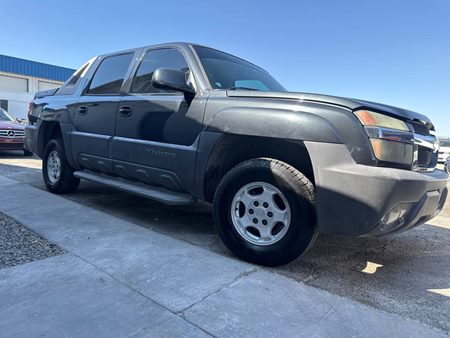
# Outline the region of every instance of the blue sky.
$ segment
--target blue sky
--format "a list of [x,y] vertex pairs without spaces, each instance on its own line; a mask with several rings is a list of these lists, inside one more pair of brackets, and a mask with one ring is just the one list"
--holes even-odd
[[190,41],[221,49],[249,60],[265,68],[291,91],[314,92],[373,100],[425,113],[432,119],[440,135],[450,135],[450,0],[418,0],[264,1],[200,1],[58,1],[12,1],[0,0],[0,11],[3,15],[0,25],[0,53],[73,68],[77,67],[94,55],[117,50],[170,41]]

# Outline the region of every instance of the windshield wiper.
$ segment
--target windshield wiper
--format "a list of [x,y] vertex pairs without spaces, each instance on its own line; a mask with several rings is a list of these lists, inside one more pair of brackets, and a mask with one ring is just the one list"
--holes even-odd
[[229,87],[231,88],[227,88],[227,90],[242,90],[257,91],[261,91],[258,89],[246,87]]

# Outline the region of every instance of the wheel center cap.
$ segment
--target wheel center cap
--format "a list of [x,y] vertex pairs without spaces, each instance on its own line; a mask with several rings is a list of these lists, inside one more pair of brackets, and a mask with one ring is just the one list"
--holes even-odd
[[255,210],[255,214],[257,217],[261,217],[265,216],[265,210],[262,208],[256,208]]

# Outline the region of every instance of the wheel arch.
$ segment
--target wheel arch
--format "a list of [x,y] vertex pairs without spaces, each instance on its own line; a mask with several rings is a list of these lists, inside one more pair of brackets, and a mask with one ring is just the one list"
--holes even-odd
[[211,202],[214,196],[215,191],[220,181],[227,172],[236,165],[244,161],[255,158],[266,157],[276,159],[284,162],[294,167],[300,171],[314,184],[314,174],[310,156],[303,142],[294,140],[281,139],[266,137],[260,137],[232,134],[223,134],[216,143],[209,157],[203,176],[203,193],[204,197],[207,201]]
[[39,132],[37,140],[37,152],[38,156],[42,158],[44,154],[45,148],[47,144],[51,139],[58,138],[62,138],[62,131],[59,122],[53,121],[42,121],[39,127]]

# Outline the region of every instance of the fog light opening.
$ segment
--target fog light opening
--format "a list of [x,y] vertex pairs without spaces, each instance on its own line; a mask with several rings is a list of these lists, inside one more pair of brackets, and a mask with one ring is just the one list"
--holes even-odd
[[398,204],[392,209],[387,213],[384,215],[381,221],[381,230],[384,231],[389,230],[395,227],[402,226],[405,222],[404,217],[409,209],[409,206],[404,204]]

